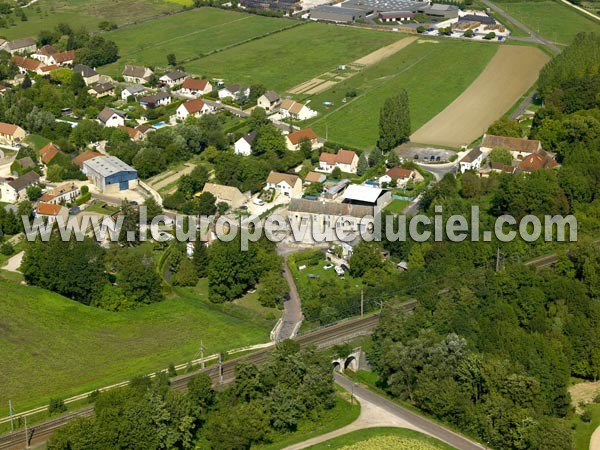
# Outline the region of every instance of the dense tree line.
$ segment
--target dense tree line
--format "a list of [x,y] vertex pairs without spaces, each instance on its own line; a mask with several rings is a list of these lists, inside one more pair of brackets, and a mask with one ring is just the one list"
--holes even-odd
[[403,88],[396,96],[386,99],[380,111],[379,126],[379,139],[377,145],[379,149],[386,153],[398,145],[408,140],[411,133],[411,126],[408,94]]
[[49,450],[126,448],[147,450],[169,448],[208,448],[218,450],[248,450],[253,444],[268,443],[297,428],[299,421],[318,422],[323,411],[334,407],[335,399],[331,365],[326,355],[313,349],[299,350],[299,346],[289,340],[277,346],[268,362],[262,367],[242,363],[236,369],[236,381],[222,391],[214,391],[210,377],[202,373],[189,381],[187,393],[173,391],[169,386],[168,376],[164,372],[154,379],[140,378],[133,380],[128,387],[100,394],[95,403],[95,417],[75,420],[55,433],[48,445]]

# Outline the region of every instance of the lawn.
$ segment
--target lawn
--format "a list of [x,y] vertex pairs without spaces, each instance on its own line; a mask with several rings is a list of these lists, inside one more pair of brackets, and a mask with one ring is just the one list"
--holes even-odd
[[202,339],[206,355],[267,341],[272,325],[260,325],[219,311],[208,303],[206,292],[200,288],[192,294],[181,295],[173,294],[165,301],[127,312],[114,313],[83,305],[42,289],[22,285],[6,280],[4,272],[0,272],[0,289],[3,293],[0,305],[0,358],[3,362],[3,368],[0,372],[0,416],[6,416],[9,398],[17,412],[47,403],[50,397],[67,397],[167,367],[171,363],[179,364],[191,360],[197,353]]
[[524,2],[498,2],[499,6],[511,15],[537,33],[549,40],[564,44],[569,44],[577,33],[582,32],[600,32],[600,23],[577,12],[571,8],[556,1],[540,1],[536,2],[526,1]]
[[398,199],[394,199],[387,207],[386,205],[385,212],[386,212],[394,214],[400,214],[409,204],[409,202],[404,200]]
[[600,425],[600,404],[590,404],[585,407],[591,414],[591,422],[583,422],[580,415],[575,415],[571,420],[571,424],[574,430],[573,435],[574,439],[575,449],[588,449],[590,445],[590,440],[593,433]]
[[389,44],[406,36],[397,33],[385,32],[315,23],[309,23],[214,54],[185,65],[186,69],[213,78],[223,78],[228,82],[238,82],[249,85],[262,82],[267,88],[281,92],[333,69],[342,64],[347,64],[379,48]]
[[40,135],[34,134],[30,134],[24,139],[24,143],[30,145],[33,149],[37,151],[50,142],[48,139]]
[[50,30],[60,23],[67,23],[75,29],[85,28],[89,31],[97,31],[99,22],[106,20],[121,25],[181,10],[182,5],[162,0],[45,0],[24,9],[28,19],[26,22],[16,21],[16,26],[11,27],[1,30],[0,34],[7,39],[12,39],[29,36],[36,36],[40,30]]
[[[116,63],[101,68],[101,72],[119,76],[125,64],[132,63],[154,66],[166,66],[166,54],[173,53],[180,62],[190,58],[195,58],[226,47],[284,28],[294,25],[298,22],[211,8],[200,8],[106,33],[106,37],[115,41],[119,48],[120,60]],[[184,64],[186,68],[200,75],[204,75],[206,67],[202,64]]]
[[[366,149],[372,148],[378,139],[378,120],[380,108],[386,99],[403,87],[408,91],[410,106],[412,131],[416,130],[440,112],[465,90],[477,77],[495,53],[498,47],[490,44],[446,39],[416,42],[388,58],[362,71],[356,75],[311,98],[311,106],[321,114],[307,123],[321,136],[327,135],[329,140],[350,146]],[[349,91],[355,91],[356,97],[343,101]],[[329,107],[324,106],[323,102],[333,102],[333,106]]]
[[[404,440],[406,444],[415,443],[414,447],[410,445],[410,448],[419,448],[425,450],[454,450],[452,447],[440,441],[415,431],[403,428],[383,427],[375,427],[352,432],[324,442],[307,448],[314,450],[336,449],[382,437],[393,437],[402,438],[402,440],[398,440],[397,444],[402,445]],[[376,449],[367,445],[360,447],[365,449],[370,448]]]
[[91,213],[95,213],[107,215],[111,215],[120,210],[120,208],[113,206],[109,205],[105,202],[97,200],[94,200],[90,205],[85,208],[85,211]]

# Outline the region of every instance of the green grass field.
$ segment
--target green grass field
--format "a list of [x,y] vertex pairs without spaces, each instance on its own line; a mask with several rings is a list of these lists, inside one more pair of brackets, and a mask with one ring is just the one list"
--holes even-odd
[[6,416],[9,398],[18,412],[46,403],[50,397],[67,397],[167,367],[169,363],[180,364],[191,360],[198,351],[201,339],[204,343],[207,355],[252,344],[266,342],[274,319],[268,323],[250,320],[241,309],[238,318],[212,307],[206,297],[206,282],[202,279],[198,288],[174,295],[162,302],[127,312],[113,313],[80,304],[45,290],[6,281],[4,272],[0,272],[0,289],[3,293],[0,305],[0,358],[3,362],[3,368],[0,372],[0,416]]
[[163,0],[45,0],[24,9],[28,19],[25,23],[17,20],[15,26],[0,30],[0,35],[8,39],[30,36],[36,36],[40,30],[50,30],[63,21],[76,29],[84,28],[90,31],[98,30],[98,23],[105,20],[121,25],[180,10],[182,6]]
[[[321,114],[308,123],[321,136],[328,135],[328,140],[364,149],[372,148],[378,139],[378,119],[380,109],[385,100],[401,88],[405,88],[409,93],[412,131],[417,129],[440,112],[466,89],[485,67],[496,51],[497,45],[445,39],[423,43],[415,42],[394,55],[364,70],[352,77],[311,98],[311,106]],[[343,104],[343,100],[349,90],[355,90],[357,95]],[[329,109],[322,104],[326,101],[333,102],[334,106]]]
[[228,50],[205,57],[185,65],[187,70],[213,78],[223,78],[228,82],[238,82],[248,85],[262,82],[267,88],[281,92],[296,85],[335,68],[339,65],[349,63],[377,49],[404,37],[400,34],[345,27],[341,27],[319,23],[310,23],[247,43]]
[[498,2],[499,6],[516,19],[544,37],[549,40],[564,44],[569,44],[577,33],[582,32],[600,32],[600,22],[596,21],[581,14],[569,7],[556,1],[540,1],[536,2],[527,1],[523,2]]
[[576,415],[571,419],[571,423],[573,430],[573,437],[576,450],[585,450],[589,449],[591,437],[596,428],[600,427],[600,404],[590,404],[585,407],[585,409],[591,412],[591,422],[583,422],[580,415]]
[[[374,427],[355,431],[321,443],[307,448],[314,450],[337,449],[347,446],[370,440],[370,439],[387,436],[405,438],[408,442],[415,441],[423,445],[424,449],[452,450],[452,447],[440,441],[415,431],[403,428],[383,427]],[[366,446],[363,448],[376,448]]]
[[[120,60],[116,63],[102,68],[103,72],[113,75],[119,75],[126,62],[153,66],[166,66],[166,54],[174,53],[179,61],[200,56],[219,49],[263,35],[296,24],[291,21],[211,8],[201,8],[188,11],[175,15],[109,32],[105,36],[115,41],[119,48]],[[204,64],[199,64],[193,71],[204,75]],[[191,64],[188,70],[193,70]]]

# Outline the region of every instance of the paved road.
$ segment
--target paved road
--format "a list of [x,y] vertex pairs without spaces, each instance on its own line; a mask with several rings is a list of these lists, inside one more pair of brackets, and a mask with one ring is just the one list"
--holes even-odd
[[600,450],[600,427],[598,427],[593,433],[591,437],[589,449],[592,450]]
[[338,374],[334,375],[336,383],[349,391],[354,390],[355,395],[382,409],[391,415],[401,419],[411,425],[411,427],[442,441],[454,447],[459,450],[479,450],[487,448],[451,430],[409,410],[369,390]]
[[532,30],[516,19],[501,8],[496,4],[488,0],[482,0],[482,3],[491,9],[504,16],[510,20],[513,24],[530,35],[533,41],[544,45],[551,49],[554,53],[558,54],[561,50],[552,42],[540,36]]
[[293,338],[297,332],[303,319],[301,304],[301,300],[299,295],[292,275],[286,261],[284,264],[284,277],[290,288],[289,299],[284,302],[284,310],[282,316],[282,324],[276,337],[276,341],[280,341]]

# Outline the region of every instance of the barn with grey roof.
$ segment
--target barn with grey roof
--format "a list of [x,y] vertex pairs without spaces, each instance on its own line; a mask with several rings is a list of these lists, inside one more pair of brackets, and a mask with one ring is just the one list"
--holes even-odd
[[138,175],[136,169],[130,166],[115,156],[103,156],[90,159],[83,162],[82,170],[100,191],[107,193],[116,192],[135,188],[138,184]]

